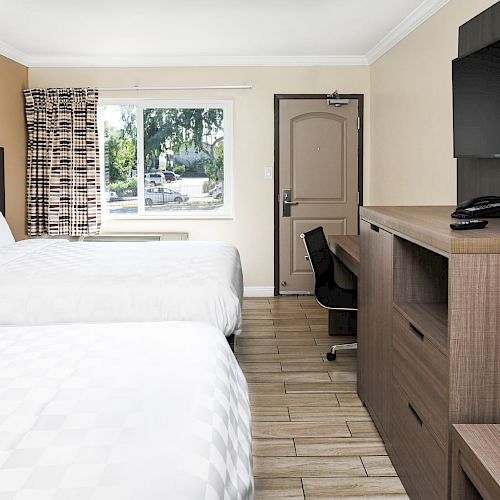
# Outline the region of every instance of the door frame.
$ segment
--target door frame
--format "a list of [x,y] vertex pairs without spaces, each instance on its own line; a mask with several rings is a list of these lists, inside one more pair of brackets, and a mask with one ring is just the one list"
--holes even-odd
[[[274,182],[274,283],[274,296],[279,296],[279,290],[280,241],[279,226],[280,219],[279,184],[279,161],[280,157],[279,144],[279,136],[280,132],[279,123],[280,101],[287,99],[293,99],[297,100],[306,99],[328,99],[328,94],[274,94],[274,170],[273,174]],[[363,159],[364,103],[364,94],[340,94],[338,98],[345,99],[358,100],[358,115],[360,119],[360,127],[358,131],[358,190],[359,194],[358,211],[358,235],[359,233],[359,206],[363,206]]]

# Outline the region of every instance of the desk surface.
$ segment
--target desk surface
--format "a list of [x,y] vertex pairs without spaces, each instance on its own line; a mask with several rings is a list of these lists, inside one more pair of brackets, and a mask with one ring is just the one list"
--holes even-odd
[[329,244],[331,249],[335,254],[346,266],[351,272],[357,276],[359,275],[360,257],[360,237],[357,235],[341,235],[337,236],[329,236]]
[[436,249],[438,253],[455,254],[496,254],[500,253],[500,219],[490,218],[487,228],[478,230],[456,231],[450,229],[450,223],[458,221],[450,216],[455,207],[449,206],[391,206],[387,207],[360,207],[361,219],[387,229],[397,235],[403,235],[407,238],[432,249]]

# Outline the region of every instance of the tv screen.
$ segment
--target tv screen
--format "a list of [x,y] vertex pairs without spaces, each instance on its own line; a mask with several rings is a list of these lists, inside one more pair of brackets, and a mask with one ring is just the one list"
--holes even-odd
[[454,118],[454,154],[456,158],[464,157],[487,158],[500,158],[500,41],[467,56],[453,60],[453,96]]

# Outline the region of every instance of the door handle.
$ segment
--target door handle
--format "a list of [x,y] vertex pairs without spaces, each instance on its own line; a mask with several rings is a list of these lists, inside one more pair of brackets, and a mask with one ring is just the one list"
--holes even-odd
[[283,217],[290,217],[291,215],[291,211],[290,207],[293,206],[300,204],[296,201],[290,201],[292,197],[292,194],[290,189],[284,189],[283,192]]

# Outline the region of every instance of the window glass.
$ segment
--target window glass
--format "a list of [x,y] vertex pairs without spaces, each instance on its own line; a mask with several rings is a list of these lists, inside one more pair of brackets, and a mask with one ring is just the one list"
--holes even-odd
[[102,138],[101,139],[101,154],[104,173],[104,190],[105,205],[109,213],[138,213],[137,195],[138,191],[137,144],[137,127],[136,122],[137,110],[135,106],[129,105],[106,105],[99,108]]
[[[182,212],[201,211],[213,211],[221,208],[224,203],[224,110],[217,108],[144,108],[144,130],[145,210],[150,213],[170,211]],[[154,190],[155,186],[166,186],[170,187],[160,195]]]
[[230,104],[225,102],[219,105],[204,105],[194,102],[192,106],[181,106],[174,102],[164,101],[153,105],[149,100],[120,104],[102,104],[99,109],[100,134],[105,193],[104,212],[113,215],[147,215],[159,217],[190,217],[227,215],[229,208],[229,163],[228,143],[231,135],[230,120]]

